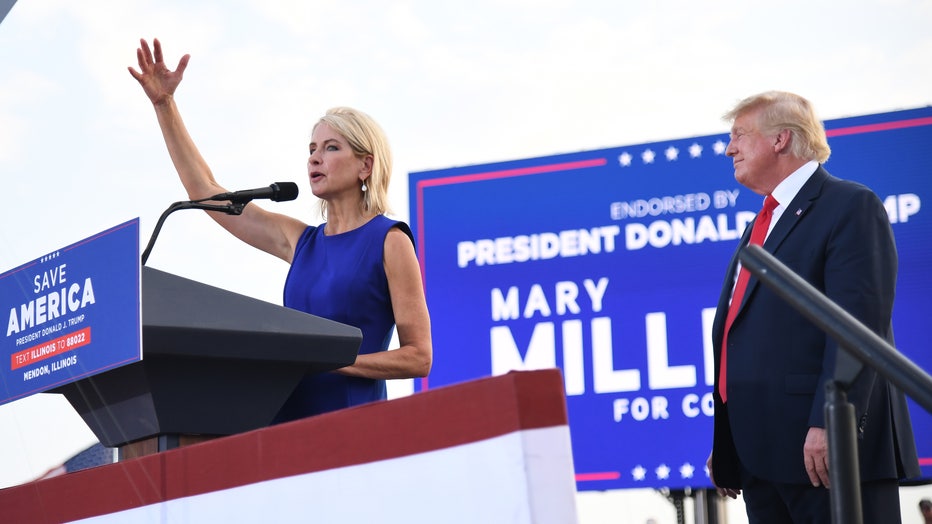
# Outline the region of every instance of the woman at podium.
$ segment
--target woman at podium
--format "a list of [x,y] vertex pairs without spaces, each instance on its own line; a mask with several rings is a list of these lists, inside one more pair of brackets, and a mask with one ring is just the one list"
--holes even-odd
[[[312,193],[320,199],[320,211],[326,222],[314,227],[295,218],[265,210],[250,202],[239,216],[208,212],[212,219],[239,239],[291,264],[283,293],[285,306],[359,328],[363,337],[356,363],[333,372],[306,376],[277,417],[278,423],[386,398],[385,380],[428,376],[432,361],[430,322],[412,233],[405,223],[388,218],[387,192],[393,164],[386,137],[380,127],[366,114],[350,108],[330,109],[313,127],[306,169]],[[229,192],[217,182],[186,129],[173,96],[191,57],[184,54],[173,72],[165,64],[160,42],[156,38],[151,49],[144,39],[137,52],[139,71],[130,66],[129,72],[137,80],[152,103],[172,162],[191,201]],[[387,352],[393,330],[397,325],[399,348]]]

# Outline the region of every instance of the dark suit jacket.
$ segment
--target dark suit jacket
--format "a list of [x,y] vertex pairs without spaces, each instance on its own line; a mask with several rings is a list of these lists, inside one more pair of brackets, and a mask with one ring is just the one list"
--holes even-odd
[[[713,475],[719,487],[740,488],[740,465],[758,477],[776,482],[809,484],[803,460],[803,445],[810,426],[824,427],[825,384],[833,375],[838,344],[752,275],[743,302],[728,336],[728,404],[722,403],[716,382],[713,454]],[[762,247],[883,338],[892,342],[891,320],[897,272],[897,253],[888,217],[880,199],[865,186],[831,176],[820,166],[789,204]],[[919,476],[920,472],[905,396],[866,367],[850,390],[847,398],[855,405],[859,431],[861,481]],[[737,250],[726,274],[712,330],[717,383],[725,318],[737,263]],[[739,246],[746,245],[751,227],[747,228]]]

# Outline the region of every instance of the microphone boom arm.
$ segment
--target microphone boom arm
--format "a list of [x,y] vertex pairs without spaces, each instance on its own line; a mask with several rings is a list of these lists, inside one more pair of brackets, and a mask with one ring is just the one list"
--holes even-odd
[[213,204],[206,204],[201,201],[181,201],[171,204],[160,216],[141,258],[141,262],[144,267],[153,247],[156,239],[167,216],[175,211],[183,209],[197,209],[213,211],[219,211],[231,215],[240,215],[248,202],[249,201],[242,202],[230,203],[225,205]]

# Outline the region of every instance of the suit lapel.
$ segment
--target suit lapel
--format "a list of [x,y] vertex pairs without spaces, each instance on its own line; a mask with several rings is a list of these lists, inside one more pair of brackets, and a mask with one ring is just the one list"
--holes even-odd
[[[823,185],[830,175],[820,165],[813,174],[802,187],[795,197],[786,208],[765,241],[763,247],[768,253],[775,255],[781,245],[805,215],[821,194]],[[751,274],[741,306],[742,310],[747,303],[747,299],[756,288],[759,282],[757,277]]]
[[[820,165],[790,203],[764,242],[763,248],[773,255],[819,197],[823,186],[830,176]],[[727,272],[727,279],[719,300],[719,306],[718,310],[721,314],[717,314],[713,326],[713,338],[717,337],[724,327],[724,318],[726,314],[734,280],[738,262],[739,248],[731,259]],[[758,285],[759,279],[752,274],[749,279],[737,317],[740,318],[742,310],[746,307],[749,298]],[[753,226],[753,222],[748,225],[739,241],[739,246],[746,246]]]
[[776,252],[778,248],[821,194],[822,187],[829,175],[820,165],[786,208],[764,243],[764,249],[772,254]]

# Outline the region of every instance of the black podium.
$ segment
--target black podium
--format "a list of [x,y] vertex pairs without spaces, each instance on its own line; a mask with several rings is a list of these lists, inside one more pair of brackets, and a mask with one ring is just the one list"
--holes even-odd
[[362,338],[357,328],[247,297],[148,267],[142,267],[142,337],[143,359],[60,387],[50,392],[63,394],[104,446],[117,447],[145,440],[158,440],[158,451],[174,448],[184,436],[212,437],[230,435],[267,426],[306,373],[325,372],[354,363]]

